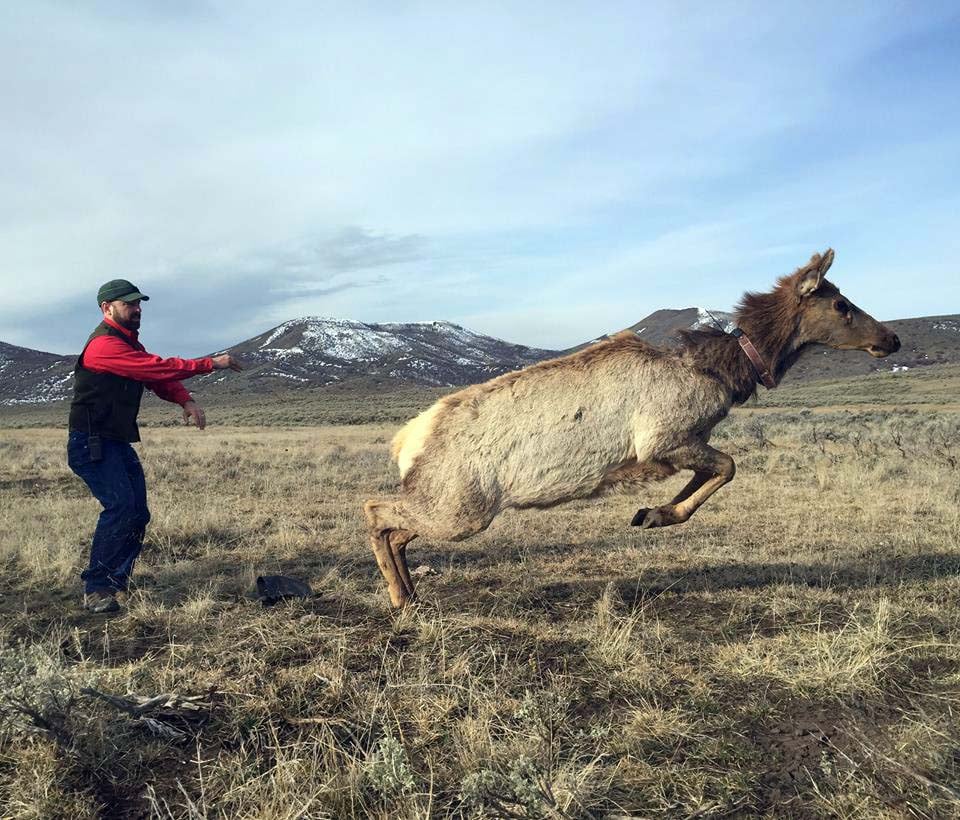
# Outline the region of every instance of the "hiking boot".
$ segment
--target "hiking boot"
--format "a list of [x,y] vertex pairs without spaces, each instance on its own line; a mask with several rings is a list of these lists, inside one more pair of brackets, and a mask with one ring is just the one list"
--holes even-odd
[[113,591],[95,591],[95,592],[84,594],[83,607],[93,613],[107,613],[119,611],[120,606]]

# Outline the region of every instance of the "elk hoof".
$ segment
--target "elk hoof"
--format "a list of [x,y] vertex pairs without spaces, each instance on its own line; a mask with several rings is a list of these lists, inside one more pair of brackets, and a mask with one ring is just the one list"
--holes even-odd
[[673,508],[668,506],[649,509],[645,508],[638,511],[631,523],[632,526],[638,526],[644,529],[670,526],[675,524],[682,523],[682,520],[674,513]]
[[404,608],[409,604],[413,602],[414,595],[406,591],[405,589],[401,590],[391,588],[389,591],[389,595],[392,607],[398,610]]

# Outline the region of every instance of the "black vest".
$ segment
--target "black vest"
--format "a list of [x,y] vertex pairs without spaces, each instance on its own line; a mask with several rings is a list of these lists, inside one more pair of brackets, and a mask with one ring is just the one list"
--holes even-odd
[[83,357],[87,347],[93,339],[107,334],[120,339],[136,351],[140,349],[129,337],[105,323],[101,323],[90,336],[77,362],[74,372],[74,397],[70,407],[69,430],[99,434],[101,437],[135,443],[141,439],[136,421],[144,388],[142,382],[108,373],[99,373],[86,369],[83,365]]

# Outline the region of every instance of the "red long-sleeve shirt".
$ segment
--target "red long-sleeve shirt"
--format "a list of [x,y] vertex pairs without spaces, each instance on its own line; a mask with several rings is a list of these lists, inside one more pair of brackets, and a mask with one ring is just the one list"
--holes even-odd
[[105,372],[142,382],[160,398],[184,406],[192,397],[179,380],[214,370],[212,358],[184,359],[176,357],[164,358],[148,353],[138,339],[138,333],[122,327],[105,316],[103,321],[132,340],[137,349],[132,348],[119,339],[108,335],[96,337],[88,345],[83,354],[83,367],[95,372]]

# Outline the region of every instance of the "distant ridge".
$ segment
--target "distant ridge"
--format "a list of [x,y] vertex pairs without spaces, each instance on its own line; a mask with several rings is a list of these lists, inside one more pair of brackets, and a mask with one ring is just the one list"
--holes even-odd
[[[624,330],[629,330],[655,346],[671,346],[677,343],[677,331],[684,329],[697,329],[704,326],[715,327],[712,316],[718,320],[725,331],[729,332],[734,327],[732,314],[727,312],[696,307],[680,309],[662,309],[654,312]],[[572,352],[600,339],[609,338],[610,333],[564,352]]]
[[0,404],[31,404],[57,400],[66,397],[72,390],[72,373],[76,357],[66,357],[0,342]]
[[[448,386],[475,383],[556,355],[556,351],[536,349],[479,334],[447,321],[371,324],[357,321],[320,317],[293,319],[223,351],[242,358],[246,366],[244,372],[227,374],[216,372],[191,379],[187,385],[193,392],[254,392],[361,382],[375,388],[405,385]],[[36,404],[68,398],[72,393],[72,372],[77,356],[64,357],[0,343],[0,404]]]
[[[201,394],[275,392],[281,390],[344,384],[389,389],[405,385],[442,387],[474,383],[586,346],[590,341],[564,352],[532,348],[479,334],[447,321],[369,324],[357,321],[319,317],[293,319],[227,349],[244,360],[248,367],[241,373],[213,373],[190,380],[189,387]],[[960,363],[960,314],[894,320],[886,323],[900,336],[903,346],[898,353],[880,361],[857,351],[838,351],[820,347],[808,349],[787,375],[784,382],[844,377],[878,372],[894,372],[941,363]],[[0,405],[35,404],[65,399],[71,395],[74,357],[42,352],[0,342]],[[628,328],[653,345],[668,347],[676,343],[677,330],[714,326],[710,313],[730,331],[733,317],[729,312],[692,308],[658,310]]]
[[242,358],[248,369],[239,375],[214,373],[193,380],[194,385],[221,384],[237,389],[243,383],[252,384],[285,380],[289,383],[316,386],[362,380],[376,385],[409,384],[447,386],[474,383],[555,355],[554,351],[530,348],[473,332],[450,322],[395,323],[369,324],[357,321],[320,317],[305,317],[289,321],[224,351]]

